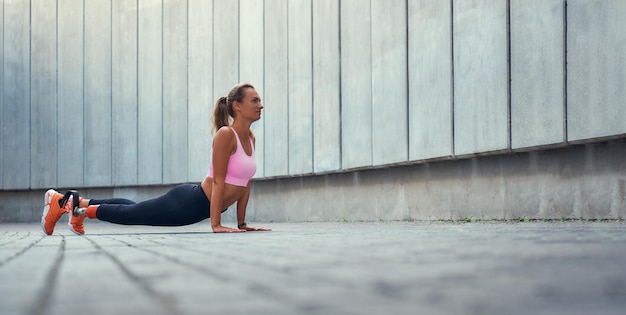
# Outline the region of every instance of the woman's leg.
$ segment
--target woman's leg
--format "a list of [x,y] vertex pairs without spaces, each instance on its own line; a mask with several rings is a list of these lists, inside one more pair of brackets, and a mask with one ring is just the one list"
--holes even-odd
[[169,191],[164,195],[153,199],[133,204],[105,204],[93,205],[87,208],[87,216],[112,223],[128,225],[178,226],[195,223],[203,220],[209,217],[210,213],[210,208],[208,199],[199,185],[184,184],[176,187]]
[[136,202],[128,199],[118,198],[112,198],[110,199],[93,199],[89,200],[88,205],[109,204],[136,204]]
[[88,199],[80,198],[79,207],[84,208],[85,208],[92,205],[109,204],[136,204],[136,202],[131,200],[122,198],[100,199]]
[[[86,208],[91,205],[108,204],[124,204],[128,205],[135,204],[135,202],[131,200],[119,198],[103,199],[87,199],[80,197],[78,208]],[[68,223],[68,228],[74,233],[78,235],[82,235],[85,233],[84,226],[84,216],[77,216],[70,212]]]

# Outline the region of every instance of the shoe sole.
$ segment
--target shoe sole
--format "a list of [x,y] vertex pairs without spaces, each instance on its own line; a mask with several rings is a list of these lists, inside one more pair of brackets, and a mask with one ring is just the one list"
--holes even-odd
[[46,221],[45,218],[49,210],[49,205],[45,205],[43,208],[43,212],[41,220],[41,225],[43,233],[47,235],[51,235],[49,234],[48,234],[45,228]]
[[[77,235],[81,236],[85,234],[84,233],[80,233],[75,230],[74,229],[72,224],[71,223],[71,216],[68,222],[68,226],[71,232],[72,232]],[[70,216],[72,215],[71,213]]]
[[44,198],[44,205],[42,213],[41,224],[43,232],[47,235],[51,235],[52,234],[48,234],[45,228],[46,221],[45,219],[49,211],[50,206],[49,205],[54,194],[58,192],[54,191],[56,190],[50,189],[45,193]]

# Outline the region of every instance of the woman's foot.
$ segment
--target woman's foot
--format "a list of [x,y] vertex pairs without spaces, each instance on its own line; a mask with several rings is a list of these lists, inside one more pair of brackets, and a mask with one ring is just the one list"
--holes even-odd
[[79,208],[76,208],[71,211],[69,215],[68,225],[70,230],[74,233],[78,235],[84,235],[85,232],[84,227],[84,223],[85,217],[84,212],[83,210],[81,215],[79,212]]
[[74,196],[76,196],[76,200],[78,200],[78,193],[67,192],[65,196],[50,188],[44,195],[44,204],[41,222],[44,233],[48,235],[52,235],[56,224],[63,214],[70,212],[74,207]]

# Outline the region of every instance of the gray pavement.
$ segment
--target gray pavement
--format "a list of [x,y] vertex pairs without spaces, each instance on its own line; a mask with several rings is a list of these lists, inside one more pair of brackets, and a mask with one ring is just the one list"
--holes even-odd
[[54,236],[43,236],[38,224],[0,224],[0,314],[215,314],[224,312],[234,314],[615,314],[624,314],[626,307],[626,225],[622,222],[577,222],[528,222],[516,223],[494,222],[457,223],[443,222],[265,223],[275,231],[237,234],[211,234],[207,223],[175,228],[118,226],[106,223],[87,222],[87,235],[83,237],[72,235],[60,221]]

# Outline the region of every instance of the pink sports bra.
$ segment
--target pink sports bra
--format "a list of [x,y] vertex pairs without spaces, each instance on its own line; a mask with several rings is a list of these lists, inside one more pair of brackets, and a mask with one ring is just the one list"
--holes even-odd
[[[225,182],[232,185],[246,187],[249,181],[255,173],[256,169],[254,145],[250,137],[250,141],[252,152],[250,156],[248,156],[242,146],[239,138],[237,134],[231,127],[228,128],[235,134],[237,142],[237,148],[234,154],[232,154],[229,158],[225,180]],[[208,176],[212,178],[214,174],[212,161],[211,161],[208,172]]]

